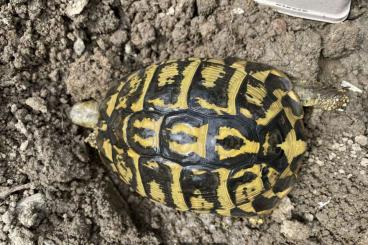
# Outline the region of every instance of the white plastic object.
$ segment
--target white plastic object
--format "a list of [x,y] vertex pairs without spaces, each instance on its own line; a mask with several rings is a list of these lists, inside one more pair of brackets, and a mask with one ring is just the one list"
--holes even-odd
[[344,21],[348,17],[349,11],[350,13],[351,0],[254,0],[257,2],[275,8],[278,12],[298,17],[314,20],[332,23],[336,23]]

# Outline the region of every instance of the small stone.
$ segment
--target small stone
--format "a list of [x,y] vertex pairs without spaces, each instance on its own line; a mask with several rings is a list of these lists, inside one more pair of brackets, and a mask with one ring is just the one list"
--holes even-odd
[[88,4],[89,0],[71,0],[65,10],[66,14],[70,17],[72,17],[81,13],[86,6]]
[[273,29],[277,34],[281,34],[286,32],[287,30],[287,25],[285,20],[280,18],[276,19],[271,22],[271,25]]
[[232,11],[232,13],[236,15],[240,15],[244,14],[245,10],[244,12],[244,9],[240,8],[234,8]]
[[354,142],[350,139],[346,141],[348,142],[347,143],[350,145],[354,144],[352,143]]
[[316,162],[319,166],[323,166],[324,164],[324,162],[319,159],[317,159]]
[[309,227],[298,222],[286,220],[282,223],[280,231],[286,237],[290,239],[296,240],[300,240],[299,241],[307,239],[310,235],[310,229]]
[[101,38],[98,38],[100,39],[96,39],[98,40],[96,41],[98,46],[103,50],[106,50],[107,48],[105,41]]
[[169,8],[166,14],[171,16],[175,15],[175,9],[173,6]]
[[33,97],[31,97],[27,99],[26,98],[25,104],[31,107],[33,110],[42,112],[43,113],[47,113],[47,108],[45,104],[47,103],[41,98],[37,96]]
[[128,42],[125,46],[124,50],[127,55],[128,53],[128,55],[132,53],[132,48],[130,44]]
[[128,40],[128,36],[126,31],[120,30],[119,30],[115,32],[111,35],[110,40],[114,45],[118,46],[127,41]]
[[23,152],[27,149],[29,142],[27,139],[26,141],[22,142],[22,143],[19,148],[20,151]]
[[368,166],[368,158],[362,158],[361,162],[360,163],[361,166],[366,167]]
[[[59,80],[59,70],[57,69],[53,70],[48,76],[51,80],[51,81],[56,82]],[[41,95],[41,97],[45,97],[43,96]]]
[[358,135],[360,136],[356,136],[354,140],[355,140],[355,142],[359,144],[361,146],[367,146],[368,144],[368,137],[363,135]]
[[74,43],[73,48],[75,53],[79,56],[83,53],[85,49],[85,45],[82,39],[81,38],[77,38],[75,42]]
[[345,171],[342,169],[340,169],[337,171],[341,174],[345,174]]
[[306,221],[307,220],[308,222],[312,222],[314,219],[314,218],[313,214],[307,213],[304,215]]
[[337,155],[333,152],[332,151],[329,155],[329,160],[333,160],[336,156]]
[[38,193],[31,196],[25,198],[21,200],[18,204],[16,208],[18,215],[18,219],[21,224],[26,227],[29,228],[36,226],[38,226],[42,220],[45,216],[46,211],[45,210],[45,200],[44,196],[40,193]]

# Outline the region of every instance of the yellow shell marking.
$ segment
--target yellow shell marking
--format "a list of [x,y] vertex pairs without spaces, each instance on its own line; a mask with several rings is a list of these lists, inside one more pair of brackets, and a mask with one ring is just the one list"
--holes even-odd
[[270,146],[271,146],[269,142],[270,136],[268,132],[266,135],[265,141],[263,145],[263,154],[266,155]]
[[154,104],[153,105],[155,106],[162,107],[166,106],[165,105],[164,101],[160,98],[154,98],[156,99],[152,99],[147,102]]
[[174,124],[171,129],[169,129],[172,134],[184,133],[188,135],[193,136],[197,138],[197,141],[192,143],[181,144],[174,141],[170,141],[169,143],[169,147],[171,151],[175,152],[182,155],[187,155],[190,153],[194,153],[203,158],[206,158],[206,143],[208,128],[208,124],[203,125],[197,128],[198,127],[193,127],[192,125],[184,123],[177,123],[179,124]]
[[104,122],[99,128],[99,130],[104,131],[108,130],[107,129],[107,124]]
[[106,114],[110,117],[114,109],[118,95],[120,93],[117,93],[113,94],[110,98],[110,99],[107,103],[107,105]]
[[272,189],[270,190],[269,190],[263,193],[262,196],[269,199],[275,196],[275,194]]
[[207,59],[206,62],[212,63],[216,64],[225,65],[225,64],[224,60],[220,59],[216,59],[210,58],[211,59]]
[[232,201],[228,191],[227,184],[228,179],[230,172],[230,170],[223,168],[219,168],[219,169],[215,171],[218,173],[219,179],[219,184],[217,189],[217,193],[218,199],[221,205],[221,209],[217,209],[216,212],[221,215],[230,216],[230,210],[235,207],[234,203]]
[[142,196],[146,196],[146,192],[145,192],[140,173],[139,166],[139,161],[140,155],[137,154],[134,150],[130,149],[128,151],[128,155],[133,161],[135,169],[135,174],[137,185],[137,192]]
[[117,156],[117,162],[116,167],[120,177],[125,183],[130,184],[131,180],[132,180],[133,176],[132,170],[128,167],[126,165],[123,158],[121,156]]
[[287,195],[292,189],[292,187],[290,187],[284,190],[285,191],[275,193],[275,195],[281,199],[285,197],[286,195],[287,197]]
[[171,193],[172,198],[175,205],[178,210],[185,211],[189,209],[185,201],[182,190],[181,186],[180,177],[182,169],[182,166],[178,164],[173,162],[168,161],[164,163],[169,167],[171,171],[169,172],[172,174]]
[[[253,167],[245,169],[243,173],[243,175],[247,173],[248,172],[255,174],[257,177],[253,180],[251,182],[242,184],[237,187],[235,191],[235,197],[236,203],[237,205],[245,201],[246,200],[251,199],[263,191],[264,188],[262,179],[261,178],[261,169],[260,165],[254,165]],[[235,178],[235,175],[234,177],[231,178]]]
[[171,63],[171,64],[164,66],[159,75],[158,80],[158,86],[161,87],[165,86],[166,85],[171,84],[175,82],[174,77],[178,75],[179,75],[178,64],[176,63]]
[[146,162],[145,166],[151,169],[155,169],[159,168],[159,166],[157,162],[155,161],[149,161],[147,162]]
[[[273,168],[269,167],[271,168],[268,168],[268,170],[267,177],[269,182],[272,187],[278,179],[280,175],[278,171]],[[261,164],[261,169],[265,168],[268,166],[264,163]]]
[[280,89],[276,89],[273,93],[277,98],[277,100],[271,104],[270,108],[266,111],[265,115],[266,116],[262,118],[258,118],[256,121],[258,125],[267,125],[282,109],[281,101],[286,92]]
[[240,111],[241,114],[247,118],[251,118],[250,119],[252,118],[252,114],[249,110],[245,108],[241,108]]
[[258,81],[265,82],[265,81],[270,73],[270,70],[265,70],[267,71],[262,71],[251,74],[251,76],[258,80]]
[[243,60],[239,60],[235,62],[230,66],[236,69],[244,70],[246,67],[247,61]]
[[122,134],[124,142],[126,143],[128,142],[127,139],[127,132],[128,122],[132,114],[131,114],[125,118],[123,122],[122,129]]
[[212,66],[205,67],[202,71],[201,74],[204,80],[202,80],[202,85],[206,87],[207,88],[211,88],[216,86],[215,82],[219,79],[223,77],[225,74],[224,67],[222,66],[216,66],[212,65]]
[[292,160],[296,157],[304,153],[306,150],[307,145],[305,144],[307,143],[302,140],[297,140],[295,130],[291,129],[289,133],[287,135],[284,142],[281,144],[276,145],[281,148],[284,152],[287,158],[289,164],[291,164]]
[[287,117],[290,122],[292,127],[294,127],[296,122],[297,121],[302,119],[303,117],[303,115],[298,116],[294,115],[291,108],[285,107],[287,108],[284,108],[285,113]]
[[245,77],[246,77],[246,73],[243,71],[239,70],[235,70],[234,74],[233,75],[230,80],[227,90],[228,99],[228,103],[227,107],[224,107],[218,106],[209,102],[202,98],[198,97],[196,98],[197,102],[202,108],[210,110],[214,110],[216,113],[221,115],[225,113],[232,115],[234,115],[237,113],[236,108],[236,96]]
[[144,129],[149,129],[153,131],[154,131],[155,135],[150,137],[144,138],[143,138],[137,134],[134,135],[133,138],[135,142],[139,143],[142,147],[147,148],[154,148],[159,146],[159,132],[161,124],[163,118],[161,118],[157,121],[151,118],[143,118],[141,121],[139,120],[134,121],[133,125],[135,128]]
[[218,136],[216,136],[217,141],[218,140],[222,140],[229,136],[234,136],[239,138],[243,140],[243,145],[238,149],[226,149],[222,146],[216,143],[215,150],[218,154],[220,160],[231,158],[235,157],[242,154],[253,153],[258,153],[260,146],[261,145],[257,142],[249,140],[244,136],[241,133],[241,132],[234,128],[224,127],[220,127],[219,130]]
[[158,98],[152,99],[147,102],[151,102],[154,106],[163,107],[167,107],[173,109],[188,109],[187,98],[189,90],[193,77],[197,70],[201,62],[199,59],[195,59],[194,61],[187,65],[182,74],[184,78],[183,79],[180,84],[180,92],[177,98],[177,102],[174,104],[165,104],[165,103],[162,99]]
[[256,213],[256,212],[252,204],[252,202],[249,202],[245,203],[241,205],[240,205],[237,207],[245,212],[254,213]]
[[165,195],[159,184],[154,180],[149,183],[150,189],[150,194],[153,200],[155,200],[161,203],[165,204]]
[[108,139],[104,141],[102,147],[104,151],[106,157],[112,162],[113,162],[112,153],[112,146],[109,139]]
[[145,75],[146,79],[145,78],[143,88],[138,100],[133,104],[132,104],[131,108],[134,112],[139,111],[140,111],[143,109],[144,99],[148,89],[149,85],[151,82],[156,70],[157,70],[158,65],[153,65],[146,69]]
[[139,72],[134,72],[127,80],[128,85],[129,83],[129,91],[122,97],[120,99],[118,105],[114,108],[116,109],[120,109],[120,108],[124,109],[127,108],[127,104],[126,104],[128,99],[138,88],[141,81],[140,77],[139,76]]
[[267,94],[267,92],[265,88],[263,87],[253,86],[249,83],[248,82],[247,87],[246,96],[247,102],[254,104],[258,106],[262,106],[263,101]]
[[114,145],[113,148],[115,152],[116,150],[117,155],[120,155],[124,153],[124,149],[120,148],[118,148],[118,147]]
[[190,197],[191,208],[196,211],[199,212],[207,213],[211,209],[214,207],[214,203],[209,202],[203,198],[201,191],[198,189],[197,188],[194,192],[194,194],[195,196]]
[[251,74],[251,76],[258,80],[262,82],[266,82],[265,81],[269,75],[270,74],[272,74],[281,77],[286,78],[287,76],[283,73],[280,71],[275,69],[271,69],[271,70],[262,71]]

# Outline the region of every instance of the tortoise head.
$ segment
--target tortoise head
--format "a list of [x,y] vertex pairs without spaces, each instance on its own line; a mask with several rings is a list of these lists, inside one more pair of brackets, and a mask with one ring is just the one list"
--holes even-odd
[[74,105],[71,109],[69,113],[69,117],[73,123],[80,126],[89,128],[93,128],[93,129],[97,127],[97,123],[99,119],[99,107],[97,102],[92,100],[90,101],[80,102]]

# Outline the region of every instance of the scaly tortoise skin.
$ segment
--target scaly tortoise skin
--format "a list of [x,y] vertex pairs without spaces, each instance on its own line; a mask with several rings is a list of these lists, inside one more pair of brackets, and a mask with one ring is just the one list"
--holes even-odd
[[289,193],[296,180],[300,167],[300,158],[307,148],[303,136],[303,109],[298,97],[292,90],[291,82],[283,73],[267,65],[230,59],[223,60],[190,58],[169,61],[142,69],[132,74],[111,89],[100,106],[100,119],[98,123],[97,145],[102,159],[119,175],[121,180],[129,185],[140,195],[179,210],[189,210],[202,213],[215,213],[227,216],[245,216],[269,213],[283,197]]

